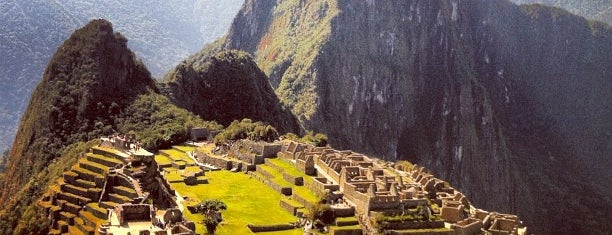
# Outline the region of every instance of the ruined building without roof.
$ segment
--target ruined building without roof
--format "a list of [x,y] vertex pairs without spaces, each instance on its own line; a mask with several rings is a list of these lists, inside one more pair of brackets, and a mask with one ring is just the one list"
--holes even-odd
[[45,194],[39,204],[43,207],[51,222],[49,234],[124,234],[131,232],[150,234],[194,234],[195,225],[183,219],[175,219],[169,223],[155,213],[156,209],[150,204],[145,203],[150,196],[149,192],[144,191],[141,182],[147,169],[146,163],[153,161],[153,154],[143,149],[133,133],[123,135],[117,135],[101,138],[101,143],[84,154],[78,162],[71,170],[64,173],[62,178],[58,179],[56,187],[51,187],[50,191]]
[[424,168],[417,166],[407,169],[402,165],[393,166],[393,164],[374,160],[366,156],[350,151],[340,151],[326,147],[318,148],[295,142],[289,142],[284,144],[278,156],[294,163],[297,168],[307,174],[316,176],[309,187],[322,193],[330,192],[336,195],[340,195],[344,202],[354,207],[357,213],[363,218],[363,222],[412,214],[417,218],[422,219],[400,222],[391,222],[387,224],[386,230],[391,231],[407,228],[435,228],[446,227],[454,232],[450,234],[471,234],[483,232],[489,234],[526,234],[526,229],[517,216],[485,211],[474,208],[466,197],[443,180],[437,179]]

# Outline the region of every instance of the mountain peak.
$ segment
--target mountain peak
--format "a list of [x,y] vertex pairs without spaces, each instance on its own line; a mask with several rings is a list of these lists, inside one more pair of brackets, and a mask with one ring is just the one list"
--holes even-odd
[[112,116],[120,114],[126,105],[138,95],[156,89],[154,81],[145,67],[127,47],[127,39],[120,34],[113,32],[112,24],[105,20],[94,20],[74,33],[63,43],[51,59],[41,81],[33,92],[29,105],[24,114],[11,150],[9,154],[5,177],[12,180],[2,182],[0,194],[1,208],[3,212],[8,212],[19,203],[17,197],[12,196],[19,188],[31,181],[34,173],[39,172],[58,156],[62,149],[71,144],[96,138],[105,131],[110,133],[115,125]]
[[[407,160],[423,165],[458,187],[478,205],[486,209],[516,212],[537,233],[599,233],[607,231],[602,219],[589,213],[569,213],[585,206],[598,204],[597,200],[586,198],[568,202],[546,196],[558,193],[579,197],[572,188],[574,179],[583,182],[580,186],[601,194],[604,207],[610,208],[609,177],[594,177],[609,174],[609,163],[603,156],[610,156],[605,151],[609,138],[606,121],[611,109],[609,99],[611,59],[609,53],[612,31],[601,24],[591,22],[562,10],[539,5],[518,6],[506,0],[443,1],[333,1],[268,1],[264,4],[248,1],[235,19],[225,43],[226,48],[244,50],[253,54],[257,63],[268,76],[279,97],[300,119],[305,128],[328,134],[332,145],[394,160]],[[584,226],[585,221],[594,221],[600,226]]]
[[161,85],[166,87],[165,92],[178,106],[191,111],[207,120],[215,120],[224,125],[228,125],[236,119],[247,118],[266,122],[276,127],[282,132],[297,132],[299,127],[296,120],[290,112],[282,107],[278,98],[269,84],[267,76],[261,71],[250,55],[242,51],[231,50],[217,52],[212,55],[200,54],[194,56],[181,63],[177,68],[167,75],[165,83]]

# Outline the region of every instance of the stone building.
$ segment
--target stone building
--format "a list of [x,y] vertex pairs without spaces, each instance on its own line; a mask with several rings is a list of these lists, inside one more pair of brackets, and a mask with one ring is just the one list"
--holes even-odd
[[278,153],[278,157],[293,162],[297,169],[309,175],[316,175],[312,181],[307,182],[306,186],[312,191],[318,193],[331,192],[335,195],[340,195],[341,199],[355,208],[356,213],[366,221],[370,221],[377,216],[388,216],[392,217],[415,213],[416,218],[410,221],[389,223],[392,232],[398,233],[395,229],[418,228],[443,228],[445,222],[450,224],[450,228],[443,234],[473,234],[483,232],[490,234],[525,234],[526,229],[516,216],[480,211],[474,211],[472,205],[463,194],[452,187],[446,182],[436,178],[425,169],[416,165],[410,168],[404,166],[396,168],[387,168],[368,157],[351,151],[341,151],[326,147],[317,148],[296,142],[286,142]]

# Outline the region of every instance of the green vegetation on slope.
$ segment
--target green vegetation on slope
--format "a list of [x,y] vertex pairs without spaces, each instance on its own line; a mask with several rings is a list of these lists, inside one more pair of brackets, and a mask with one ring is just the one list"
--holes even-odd
[[249,119],[244,119],[239,122],[237,120],[233,121],[230,125],[215,137],[215,143],[219,145],[229,141],[233,141],[241,139],[247,139],[257,141],[266,141],[271,142],[275,140],[279,137],[277,130],[273,127],[262,122],[253,122]]
[[1,213],[6,216],[0,220],[0,227],[5,234],[10,234],[14,227],[14,234],[44,234],[47,230],[48,220],[40,210],[41,208],[35,203],[30,203],[36,201],[40,196],[50,185],[74,164],[77,162],[79,154],[98,143],[97,139],[96,141],[84,142],[75,143],[67,147],[60,153],[60,157],[54,160],[42,171],[32,177],[20,191],[13,193],[20,199],[15,206],[18,210],[4,211]]
[[164,82],[160,84],[161,91],[169,97],[178,106],[189,110],[204,119],[215,120],[223,125],[228,125],[237,119],[247,118],[268,123],[276,127],[280,131],[285,132],[298,131],[297,121],[288,110],[283,107],[271,87],[265,74],[259,68],[251,56],[244,52],[233,50],[217,52],[211,55],[204,55],[203,52],[189,58],[179,65],[167,75]]
[[301,137],[297,135],[292,133],[288,133],[282,136],[281,135],[281,139],[285,139],[313,145],[317,147],[323,147],[327,145],[328,141],[328,139],[326,135],[322,133],[316,133],[316,134],[312,131],[306,131],[306,134]]
[[[276,92],[283,103],[292,109],[293,113],[297,115],[299,119],[308,119],[316,112],[318,96],[316,92],[317,87],[316,82],[317,72],[311,69],[315,63],[324,43],[331,33],[331,20],[338,12],[337,1],[309,1],[287,0],[277,2],[272,13],[272,21],[262,38],[258,38],[257,53],[250,51],[256,55],[256,62],[270,78],[272,86],[276,88]],[[229,48],[240,48],[240,42],[228,38]],[[232,30],[237,31],[251,25],[234,25]],[[243,22],[238,17],[234,22]]]
[[139,96],[126,110],[123,115],[117,118],[118,128],[120,132],[136,131],[137,137],[144,146],[148,149],[152,149],[169,148],[170,146],[184,142],[189,139],[189,132],[192,127],[205,127],[214,130],[220,130],[222,126],[214,122],[203,121],[202,119],[183,109],[177,107],[173,104],[165,97],[158,94],[150,93]]

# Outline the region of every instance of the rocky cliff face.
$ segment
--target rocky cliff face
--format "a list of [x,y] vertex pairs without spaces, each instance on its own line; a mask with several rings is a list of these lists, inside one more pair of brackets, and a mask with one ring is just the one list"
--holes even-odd
[[[127,40],[120,34],[114,32],[111,24],[103,20],[94,20],[84,27],[76,31],[58,50],[49,64],[40,83],[35,90],[22,120],[16,137],[8,156],[8,162],[0,193],[0,214],[2,218],[15,220],[27,205],[31,204],[40,189],[27,188],[32,177],[48,166],[64,147],[70,144],[95,138],[105,130],[110,131],[114,124],[111,116],[119,114],[137,95],[156,89],[155,84],[147,70],[127,47]],[[3,223],[2,230],[6,231],[15,226]]]
[[207,120],[215,120],[226,126],[236,119],[247,118],[268,123],[274,126],[281,132],[295,132],[299,130],[299,125],[289,110],[283,108],[270,85],[266,76],[257,66],[251,57],[247,53],[236,51],[223,51],[211,56],[196,55],[182,63],[166,76],[166,81],[161,85],[167,89],[163,89],[175,104],[192,112]]
[[[455,0],[382,2],[378,1],[295,1],[248,2],[235,20],[225,44],[226,48],[244,49],[253,53],[257,62],[269,76],[281,100],[289,106],[307,128],[327,133],[333,145],[357,150],[389,159],[407,159],[427,167],[465,192],[480,208],[518,213],[538,233],[598,233],[610,228],[605,222],[611,203],[607,185],[611,182],[609,144],[612,137],[609,129],[612,59],[609,55],[612,48],[612,30],[605,24],[590,22],[561,10],[537,5],[520,7],[504,0],[462,1]],[[594,212],[585,208],[602,205],[603,210]],[[256,23],[251,19],[265,19]]]

